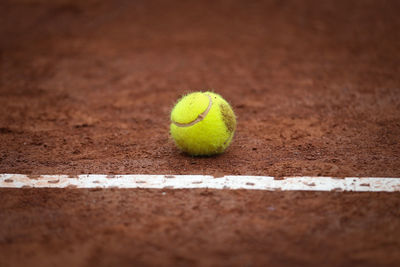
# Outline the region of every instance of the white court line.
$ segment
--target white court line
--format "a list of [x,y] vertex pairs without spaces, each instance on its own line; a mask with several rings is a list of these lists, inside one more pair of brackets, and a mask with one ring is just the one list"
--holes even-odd
[[20,174],[0,174],[0,188],[21,188],[25,187],[38,188],[137,188],[160,189],[193,189],[198,188],[221,189],[247,189],[275,191],[345,191],[368,192],[400,192],[400,178],[383,178],[365,177],[361,178],[353,177],[342,178],[324,177],[287,177],[280,179],[268,176],[227,176],[216,178],[212,176],[196,175],[106,175],[96,174],[72,176],[64,175],[48,175],[32,176]]

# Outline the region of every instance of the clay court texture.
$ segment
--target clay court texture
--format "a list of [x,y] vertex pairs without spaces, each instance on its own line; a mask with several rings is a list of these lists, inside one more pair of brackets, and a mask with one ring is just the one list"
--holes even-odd
[[[398,188],[388,192],[356,192],[348,177],[400,178],[400,1],[346,1],[142,1],[2,0],[0,4],[0,172],[0,266],[388,266],[400,266],[400,194]],[[232,143],[225,153],[210,157],[190,157],[179,151],[169,135],[170,112],[179,97],[188,92],[212,89],[228,100],[237,115],[237,130]],[[258,181],[246,181],[241,188],[194,186],[190,188],[169,187],[151,188],[139,185],[137,176],[131,188],[120,188],[107,181],[123,177],[119,175],[149,175],[144,182],[166,182],[191,175],[206,177],[209,184],[226,179],[235,184],[243,177],[268,177],[270,184],[282,184],[291,177],[311,176],[317,179],[306,186],[318,186],[329,179],[344,184],[343,188],[322,191],[278,190],[248,190]],[[99,186],[59,186],[61,181]],[[357,183],[360,188],[376,186],[374,181]],[[19,179],[30,186],[18,184]]]

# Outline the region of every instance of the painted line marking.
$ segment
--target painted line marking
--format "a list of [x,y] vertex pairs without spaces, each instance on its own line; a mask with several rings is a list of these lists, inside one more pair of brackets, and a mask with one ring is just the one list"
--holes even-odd
[[269,176],[227,176],[215,178],[213,176],[195,175],[109,175],[95,174],[71,176],[65,175],[38,175],[32,176],[21,174],[0,174],[0,188],[22,188],[26,187],[35,188],[133,188],[160,189],[193,189],[197,188],[224,189],[234,190],[239,189],[256,190],[279,191],[342,191],[365,192],[400,192],[400,178],[355,177],[340,178],[328,177],[286,177],[277,179]]

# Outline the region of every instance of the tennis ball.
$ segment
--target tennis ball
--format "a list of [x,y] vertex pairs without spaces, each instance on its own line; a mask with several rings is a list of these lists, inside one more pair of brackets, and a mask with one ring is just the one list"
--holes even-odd
[[235,115],[229,103],[216,93],[210,92],[194,92],[185,96],[180,99],[172,110],[171,115],[170,133],[178,148],[191,155],[197,156],[218,154],[224,152],[231,142],[236,128],[236,120]]

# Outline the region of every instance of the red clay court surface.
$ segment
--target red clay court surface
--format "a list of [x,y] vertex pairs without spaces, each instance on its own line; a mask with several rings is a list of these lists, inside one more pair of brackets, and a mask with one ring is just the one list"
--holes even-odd
[[[7,0],[0,3],[0,173],[28,173],[32,179],[41,174],[202,174],[218,177],[226,175],[312,176],[400,177],[400,1],[83,1]],[[267,265],[318,266],[398,266],[400,262],[400,193],[308,192],[282,192],[196,189],[188,190],[113,189],[4,189],[0,190],[0,266],[263,266]],[[236,112],[238,123],[236,135],[230,148],[222,155],[211,157],[189,157],[179,152],[169,137],[169,113],[177,98],[188,91],[213,89],[229,101]]]

